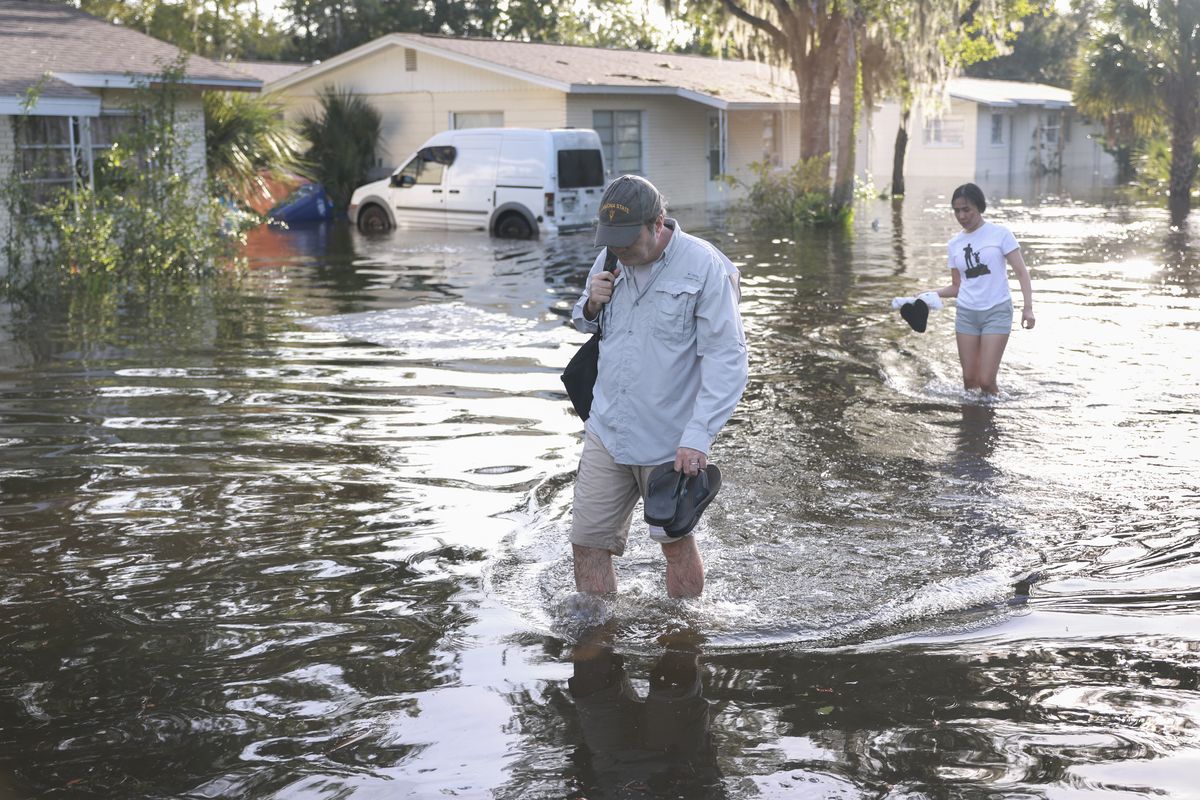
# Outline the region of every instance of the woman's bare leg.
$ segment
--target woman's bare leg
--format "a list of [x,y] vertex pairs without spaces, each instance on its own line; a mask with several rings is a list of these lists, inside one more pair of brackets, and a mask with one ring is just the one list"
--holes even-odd
[[1000,364],[1009,338],[1009,334],[985,334],[978,336],[959,332],[956,336],[965,390],[981,389],[984,393],[993,395],[998,394],[997,376]]

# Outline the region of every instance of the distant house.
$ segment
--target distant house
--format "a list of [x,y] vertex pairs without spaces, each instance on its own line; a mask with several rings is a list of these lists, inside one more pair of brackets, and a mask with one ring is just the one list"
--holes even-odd
[[[1103,128],[1082,118],[1073,105],[1071,91],[1042,84],[985,79],[955,78],[948,83],[945,102],[938,108],[917,109],[911,117],[905,165],[905,178],[946,178],[964,182],[970,180],[1004,191],[1006,183],[1051,174],[1097,182],[1110,182],[1116,175],[1116,161],[1103,150]],[[892,147],[900,113],[895,102],[888,102],[872,116],[876,134],[870,158],[877,185],[886,186],[891,176]]]
[[[17,0],[0,0],[0,182],[9,178],[15,165],[23,174],[37,168],[32,192],[55,186],[73,186],[93,180],[93,153],[109,146],[125,125],[136,124],[126,109],[134,90],[150,83],[181,56],[178,48],[130,29],[108,23],[65,5]],[[200,171],[204,169],[204,125],[201,97],[205,90],[259,91],[263,82],[222,64],[196,56],[188,57],[183,83],[187,90],[178,112],[189,147],[190,164]],[[0,208],[0,235],[9,224]]]
[[448,129],[485,126],[594,128],[601,134],[610,175],[632,172],[649,177],[675,205],[719,201],[728,196],[729,188],[720,176],[725,173],[748,177],[748,163],[765,160],[778,164],[799,149],[797,97],[791,72],[752,62],[683,55],[398,33],[386,36],[266,84],[265,91],[278,93],[294,116],[313,111],[320,89],[337,86],[365,96],[384,116],[380,170],[400,166],[431,134]]

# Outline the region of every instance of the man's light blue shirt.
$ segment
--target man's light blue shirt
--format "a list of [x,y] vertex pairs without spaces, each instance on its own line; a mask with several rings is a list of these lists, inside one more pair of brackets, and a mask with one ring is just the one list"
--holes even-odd
[[[603,330],[598,373],[587,429],[595,433],[618,464],[651,465],[674,460],[677,448],[686,447],[707,453],[720,429],[726,423],[745,389],[748,371],[746,342],[737,303],[736,267],[711,244],[683,232],[675,219],[666,222],[674,231],[666,249],[638,288],[624,264],[614,283],[613,299],[601,310]],[[583,317],[592,276],[604,269],[603,249],[590,271],[583,295],[573,309],[572,322],[579,331],[594,333],[598,324]]]

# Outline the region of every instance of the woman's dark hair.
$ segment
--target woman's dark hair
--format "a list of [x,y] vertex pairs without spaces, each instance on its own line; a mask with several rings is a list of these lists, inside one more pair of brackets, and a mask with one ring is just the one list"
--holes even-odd
[[959,198],[963,197],[973,204],[980,213],[985,212],[987,204],[984,194],[980,187],[973,183],[967,183],[957,187],[953,192],[951,200],[952,203]]

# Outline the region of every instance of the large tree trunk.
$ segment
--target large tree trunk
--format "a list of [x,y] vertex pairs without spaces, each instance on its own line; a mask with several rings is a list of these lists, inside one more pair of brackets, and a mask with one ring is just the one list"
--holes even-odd
[[830,124],[832,109],[832,93],[837,77],[844,33],[843,15],[835,10],[824,16],[813,17],[808,21],[814,30],[805,25],[797,25],[797,30],[811,31],[806,35],[802,34],[794,38],[790,58],[798,83],[800,106],[800,157],[804,160],[828,155],[831,149]]
[[1200,110],[1196,107],[1200,101],[1200,79],[1194,71],[1197,59],[1188,57],[1183,60],[1191,68],[1167,79],[1165,99],[1171,111],[1171,160],[1168,201],[1171,224],[1180,227],[1189,215],[1191,204],[1191,190],[1198,168],[1195,146],[1197,136],[1200,132]]
[[831,119],[833,77],[816,74],[816,70],[809,69],[805,64],[799,63],[795,70],[800,86],[800,106],[799,110],[800,140],[800,159],[805,160],[815,157],[828,155],[830,151],[830,117]]
[[853,20],[848,18],[844,23],[842,48],[837,80],[839,96],[836,165],[832,204],[835,209],[845,208],[852,202],[855,178],[855,134],[858,67],[857,36]]
[[1197,170],[1197,162],[1195,152],[1196,131],[1192,127],[1184,125],[1173,125],[1171,137],[1171,161],[1169,187],[1169,203],[1170,221],[1173,226],[1179,226],[1183,224],[1190,212],[1191,202],[1191,189]]
[[893,159],[892,186],[891,192],[893,197],[903,196],[905,192],[904,163],[908,139],[907,127],[911,116],[911,108],[907,107],[902,110],[899,126],[895,141]]

